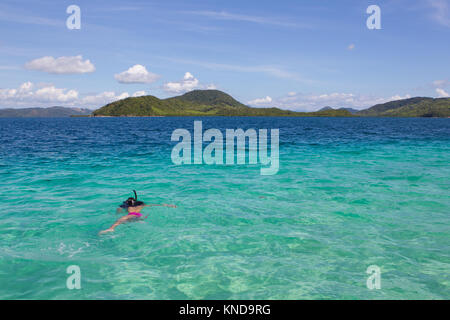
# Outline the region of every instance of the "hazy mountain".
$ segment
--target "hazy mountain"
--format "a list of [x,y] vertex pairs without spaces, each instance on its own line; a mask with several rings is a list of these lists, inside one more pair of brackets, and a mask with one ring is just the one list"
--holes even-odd
[[338,110],[344,110],[350,112],[351,114],[355,114],[360,110],[358,110],[351,108],[343,108],[335,109],[329,106],[327,106],[322,108],[318,111],[320,112],[321,111]]
[[16,109],[12,108],[0,109],[0,117],[69,117],[75,115],[90,115],[93,111],[89,109],[77,108],[71,108],[55,106],[56,107],[42,108],[26,108]]
[[359,112],[359,110],[352,108],[341,108],[338,110],[345,110],[351,113],[351,114],[355,114]]

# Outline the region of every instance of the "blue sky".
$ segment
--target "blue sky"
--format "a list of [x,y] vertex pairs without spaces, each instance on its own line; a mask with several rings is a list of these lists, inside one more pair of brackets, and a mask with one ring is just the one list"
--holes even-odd
[[[364,108],[380,102],[414,96],[447,97],[450,91],[450,0],[363,0],[315,1],[311,0],[245,1],[168,0],[164,1],[41,1],[3,0],[0,4],[0,107],[23,107],[60,105],[96,108],[106,103],[128,96],[150,94],[162,98],[181,94],[189,90],[215,88],[227,92],[242,102],[255,106],[273,106],[295,110],[317,110],[324,106]],[[74,4],[81,8],[81,30],[70,30],[66,27],[67,7]],[[366,25],[368,5],[378,5],[381,10],[381,30],[369,30]]]

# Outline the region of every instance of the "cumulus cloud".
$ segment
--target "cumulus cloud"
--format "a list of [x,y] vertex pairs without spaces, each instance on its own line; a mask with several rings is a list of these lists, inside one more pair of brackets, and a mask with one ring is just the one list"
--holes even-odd
[[264,97],[266,98],[260,98],[249,101],[248,104],[254,106],[263,106],[268,105],[273,101],[271,97],[269,96]]
[[39,89],[34,92],[34,96],[38,101],[47,102],[53,102],[62,103],[74,101],[78,98],[78,92],[75,90],[69,90],[65,89],[57,88],[53,86],[44,87]]
[[205,85],[201,85],[198,79],[193,76],[190,72],[186,72],[182,80],[177,82],[170,82],[163,84],[163,88],[166,92],[174,94],[179,94],[183,93],[197,89],[216,89],[216,86],[213,84]]
[[79,93],[75,90],[70,90],[63,88],[57,88],[52,85],[36,85],[30,82],[26,82],[15,89],[0,89],[0,105],[8,107],[32,107],[44,105],[48,106],[56,104],[70,104],[78,99]]
[[[59,106],[75,106],[92,108],[92,109],[100,107],[111,102],[127,98],[130,96],[126,91],[120,94],[110,91],[92,95],[88,95],[81,97],[78,91],[73,89],[59,88],[56,87],[52,84],[35,84],[31,82],[25,82],[17,88],[7,89],[0,89],[0,106],[5,107],[19,108],[24,107],[46,107],[58,105]],[[136,92],[135,94],[142,94],[143,92]]]
[[439,98],[443,98],[450,97],[449,93],[447,93],[444,89],[438,88],[436,90],[437,94],[438,92]]
[[146,67],[138,64],[131,67],[127,70],[114,76],[117,81],[121,83],[131,84],[142,83],[152,83],[158,80],[160,76],[154,73],[147,71]]
[[40,71],[49,73],[54,74],[78,74],[94,72],[96,67],[88,60],[83,60],[82,55],[76,56],[64,56],[56,58],[51,56],[47,56],[30,61],[25,64],[25,69]]
[[170,93],[181,93],[193,90],[199,87],[199,80],[194,77],[190,72],[186,72],[182,80],[178,82],[169,82],[163,85],[164,90]]

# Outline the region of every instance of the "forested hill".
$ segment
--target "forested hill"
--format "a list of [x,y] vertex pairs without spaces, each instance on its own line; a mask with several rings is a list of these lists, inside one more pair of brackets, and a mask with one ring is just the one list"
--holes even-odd
[[360,116],[389,117],[450,117],[450,98],[436,98],[436,99],[424,97],[416,97],[407,99],[394,101],[376,105],[368,109],[360,111],[356,114]]
[[166,99],[159,99],[153,96],[146,96],[129,98],[111,103],[93,112],[93,116],[351,116],[350,112],[343,110],[327,110],[310,113],[298,112],[283,110],[276,108],[252,108],[239,102],[229,95],[218,90],[194,90],[183,95]]

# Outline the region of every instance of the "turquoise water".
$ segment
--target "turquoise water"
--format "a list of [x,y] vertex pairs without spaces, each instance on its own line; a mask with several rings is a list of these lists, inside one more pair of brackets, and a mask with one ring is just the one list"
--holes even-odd
[[[192,165],[174,166],[170,157],[174,143],[169,140],[175,128],[193,129],[194,118],[75,118],[71,119],[0,119],[0,299],[450,299],[450,196],[450,119],[245,118],[203,118],[203,129],[214,128],[280,128],[280,171],[275,176],[260,176],[259,165],[222,166]],[[131,194],[132,189],[138,190],[140,198],[150,203],[174,203],[177,209],[158,207],[144,210],[151,216],[144,222],[121,225],[111,235],[97,236],[99,231],[108,227],[119,217],[115,212],[116,207]],[[81,290],[66,289],[66,267],[77,264],[81,270]],[[368,290],[366,268],[374,264],[381,268],[381,290]]]

